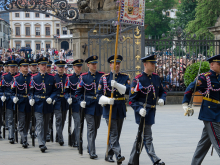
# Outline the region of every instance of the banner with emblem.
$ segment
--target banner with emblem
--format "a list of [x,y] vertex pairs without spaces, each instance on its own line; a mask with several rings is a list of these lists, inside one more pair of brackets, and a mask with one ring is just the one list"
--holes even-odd
[[145,10],[145,0],[121,0],[121,10],[120,21],[121,23],[125,23],[139,25],[144,26]]

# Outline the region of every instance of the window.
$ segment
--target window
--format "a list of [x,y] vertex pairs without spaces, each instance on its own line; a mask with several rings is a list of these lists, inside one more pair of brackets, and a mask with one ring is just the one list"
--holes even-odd
[[41,17],[39,15],[39,13],[35,13],[35,17],[37,18]]
[[56,27],[59,27],[59,24],[56,24]]
[[46,36],[49,36],[50,34],[50,27],[46,27]]
[[47,13],[45,17],[48,18],[51,16],[48,14]]
[[36,27],[36,36],[40,36],[40,27]]
[[19,17],[19,13],[15,13],[15,17]]
[[26,44],[26,47],[30,47],[30,44]]
[[50,48],[50,44],[46,44],[46,49],[49,49]]
[[2,32],[2,25],[0,23],[0,32]]
[[20,36],[20,27],[16,27],[16,36]]
[[55,34],[60,35],[60,33],[59,29],[57,29],[57,33]]
[[40,44],[36,44],[36,50],[40,50]]
[[72,30],[70,30],[70,34],[73,34]]
[[63,27],[63,35],[67,35],[67,28],[65,27]]
[[16,43],[16,50],[20,49],[20,43]]
[[166,13],[167,18],[168,17],[170,17],[170,12],[168,10]]
[[30,17],[30,14],[29,13],[25,13],[25,17],[28,18]]
[[26,27],[26,36],[30,36],[30,27]]

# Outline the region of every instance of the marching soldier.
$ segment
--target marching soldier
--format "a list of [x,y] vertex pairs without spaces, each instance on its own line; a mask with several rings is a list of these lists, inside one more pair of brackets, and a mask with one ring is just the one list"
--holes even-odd
[[67,101],[66,100],[64,96],[64,91],[65,81],[67,77],[67,74],[64,73],[65,67],[66,62],[61,60],[54,63],[56,64],[58,73],[55,76],[56,85],[57,89],[57,97],[55,98],[54,111],[55,116],[56,120],[56,128],[58,141],[61,147],[64,143],[63,134],[62,134],[65,123],[68,107]]
[[6,101],[6,115],[8,122],[8,128],[9,132],[8,137],[10,143],[13,144],[14,144],[14,125],[14,121],[13,116],[14,112],[13,101],[11,95],[12,95],[11,91],[11,87],[13,80],[14,75],[15,77],[15,67],[17,64],[17,62],[13,60],[7,62],[9,67],[9,72],[7,73],[2,74],[2,78],[1,87],[3,89],[1,89],[5,95],[1,96],[1,98],[2,102]]
[[191,165],[201,165],[207,153],[211,146],[212,144],[215,149],[219,156],[220,156],[220,120],[220,110],[219,112],[220,107],[219,102],[220,104],[220,93],[219,95],[220,87],[220,55],[216,55],[206,60],[210,62],[210,71],[205,73],[200,74],[198,77],[198,81],[196,81],[196,80],[189,85],[186,90],[185,93],[183,100],[183,108],[186,114],[186,115],[190,116],[193,115],[194,110],[193,109],[188,107],[188,105],[191,99],[195,87],[196,85],[196,91],[200,91],[204,97],[203,96],[203,101],[200,110],[199,116],[199,120],[203,120],[204,126],[201,138],[199,142],[198,143],[196,150],[192,159]]
[[[80,129],[80,106],[77,102],[76,97],[75,91],[76,93],[78,82],[79,82],[79,78],[81,73],[82,67],[84,60],[80,59],[78,59],[72,62],[75,73],[71,74],[73,75],[68,76],[66,84],[69,84],[65,90],[66,95],[65,96],[65,97],[70,105],[72,104],[72,115],[74,122],[74,129],[72,135],[73,148],[74,147],[78,147],[79,143]],[[69,93],[71,90],[71,97],[70,99]]]
[[51,74],[51,69],[52,61],[48,61],[47,68],[47,73],[50,74]]
[[[140,122],[141,117],[144,117],[145,119],[143,134],[143,143],[145,147],[147,153],[151,160],[153,164],[154,165],[165,165],[165,163],[164,162],[160,162],[161,159],[156,155],[152,141],[153,141],[151,128],[154,123],[155,123],[156,103],[157,98],[159,97],[158,104],[163,107],[166,97],[166,93],[161,84],[160,78],[157,74],[153,73],[155,71],[156,55],[150,55],[141,59],[144,65],[144,71],[140,74],[135,77],[132,82],[131,87],[129,98],[129,105],[134,109],[135,113],[135,115],[136,123],[139,124]],[[134,158],[136,151],[136,149],[137,139],[136,139],[133,146],[130,156],[129,163],[127,164],[131,165],[133,164]],[[145,108],[142,106],[146,103],[147,103]]]
[[[0,101],[0,140],[2,138],[1,133],[1,128],[3,123],[2,119],[3,115],[3,104],[1,100]],[[0,80],[1,82],[1,77],[3,72],[1,72],[3,68],[3,64],[4,64],[1,60],[0,62]],[[0,87],[1,97],[3,94],[1,89]]]
[[8,61],[7,60],[4,64],[4,73],[8,73],[9,71]]
[[[98,101],[96,97],[96,90],[98,86],[99,81],[101,77],[101,76],[105,73],[96,71],[97,67],[98,60],[98,56],[89,56],[85,61],[89,69],[89,72],[88,72],[81,74],[78,86],[78,90],[76,91],[77,99],[80,104],[81,108],[85,108],[85,116],[87,123],[87,131],[88,147],[88,151],[90,155],[90,159],[94,159],[98,157],[96,154],[95,145],[95,141],[97,133],[97,129],[99,128],[101,120],[102,111],[102,107],[98,103]],[[85,101],[84,98],[84,89],[85,91]]]
[[38,71],[37,66],[38,64],[36,59],[32,60],[31,59],[29,66],[30,72],[28,72],[32,75],[37,73]]
[[[121,155],[121,148],[119,142],[119,140],[121,132],[124,119],[126,116],[126,103],[124,95],[129,94],[130,88],[130,80],[128,75],[123,73],[120,73],[120,65],[123,58],[121,55],[118,55],[116,61],[115,76],[115,80],[113,80],[114,57],[114,56],[113,54],[112,56],[108,58],[108,62],[110,63],[111,71],[111,73],[105,74],[101,77],[98,88],[98,92],[99,104],[104,105],[103,108],[103,116],[106,120],[107,126],[109,123],[109,115],[110,105],[113,105],[112,112],[111,126],[110,133],[109,141],[110,141],[109,147],[108,158],[106,154],[105,159],[105,160],[109,162],[114,162],[113,158],[114,154],[116,155],[117,163],[117,164],[121,164],[125,159],[125,157]],[[113,86],[115,90],[113,98],[109,98],[111,97],[111,90]]]
[[[20,134],[21,138],[22,146],[23,148],[27,148],[29,144],[28,143],[27,138],[29,126],[31,118],[31,108],[29,104],[28,94],[29,92],[29,87],[31,76],[28,72],[28,68],[29,62],[27,59],[23,59],[19,61],[20,71],[15,77],[14,75],[14,81],[12,87],[12,92],[15,97],[13,99],[14,104],[18,103],[18,119],[19,123],[18,130]],[[16,95],[17,93],[17,97]]]
[[47,151],[46,142],[46,138],[48,126],[48,124],[51,114],[53,111],[53,106],[52,102],[56,97],[57,93],[56,92],[55,79],[53,75],[46,73],[46,67],[48,62],[47,58],[44,57],[37,60],[38,63],[39,73],[34,74],[31,78],[31,82],[30,86],[33,87],[34,93],[33,99],[28,100],[31,106],[35,105],[34,106],[36,122],[36,130],[38,141],[39,147],[41,151],[41,152],[45,152],[46,149]]

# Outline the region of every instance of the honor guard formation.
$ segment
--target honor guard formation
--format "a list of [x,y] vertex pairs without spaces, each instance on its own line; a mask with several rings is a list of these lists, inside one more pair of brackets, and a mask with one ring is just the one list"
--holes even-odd
[[[125,159],[119,142],[124,120],[126,118],[127,102],[133,108],[135,120],[138,125],[137,135],[130,154],[128,165],[139,165],[139,157],[144,146],[153,165],[166,165],[155,152],[153,142],[152,125],[155,124],[156,106],[157,102],[162,107],[165,103],[167,93],[161,85],[160,77],[154,73],[157,60],[155,55],[149,55],[141,59],[143,63],[144,68],[143,72],[131,80],[127,74],[120,72],[120,66],[123,61],[122,55],[110,56],[108,60],[111,72],[107,73],[97,71],[98,56],[94,55],[87,58],[85,62],[88,68],[88,72],[82,73],[83,59],[78,59],[72,62],[74,74],[65,74],[66,61],[62,60],[55,62],[57,74],[52,74],[52,62],[45,57],[34,60],[22,59],[0,62],[1,75],[0,84],[0,138],[8,139],[10,144],[12,144],[20,142],[23,148],[28,148],[30,142],[34,146],[37,139],[40,151],[44,153],[47,149],[46,142],[57,142],[62,147],[65,141],[63,129],[67,118],[68,122],[68,145],[72,147],[76,147],[81,155],[83,154],[83,148],[87,148],[87,152],[90,156],[90,160],[98,158],[96,151],[96,139],[98,132],[101,122],[101,116],[105,119],[107,127],[109,128],[105,161],[113,163],[121,164]],[[195,112],[191,106],[191,99],[194,92],[199,91],[204,96],[199,116],[199,120],[203,120],[204,126],[201,138],[194,154],[191,165],[200,165],[212,145],[216,151],[220,156],[220,93],[220,55],[216,55],[208,59],[210,66],[210,72],[199,74],[197,78],[187,87],[182,104],[186,115],[191,116]],[[87,139],[88,143],[83,143],[83,130],[85,120],[87,125]],[[31,137],[31,142],[27,141],[29,133]],[[55,121],[55,128],[52,127]],[[130,97],[128,101],[126,95]],[[74,126],[72,131],[72,123]]]

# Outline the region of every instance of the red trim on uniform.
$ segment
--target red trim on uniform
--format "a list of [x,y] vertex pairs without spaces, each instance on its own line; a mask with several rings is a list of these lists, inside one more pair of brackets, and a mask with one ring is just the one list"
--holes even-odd
[[50,74],[50,73],[47,75],[55,76],[55,74]]
[[142,75],[142,73],[138,75],[134,78],[136,79],[140,78]]
[[212,122],[210,122],[211,127],[214,135],[220,149],[220,143],[218,137],[216,135]]
[[187,91],[183,94],[192,94],[192,91],[190,89],[189,91]]
[[97,73],[105,74],[105,72],[98,71],[100,72]]
[[9,73],[7,72],[5,73],[3,73],[2,76],[7,75]]
[[157,75],[159,74],[153,73],[151,74],[156,75]]
[[87,75],[89,73],[87,72],[83,73],[79,76]]
[[37,72],[36,74],[32,74],[32,77],[39,75],[38,74]]
[[129,101],[129,105],[133,104],[131,103],[133,102]]
[[166,94],[167,94],[167,92],[163,92]]
[[75,95],[75,99],[77,96],[79,95]]
[[19,72],[18,74],[14,76],[14,78],[19,76],[20,74]]

